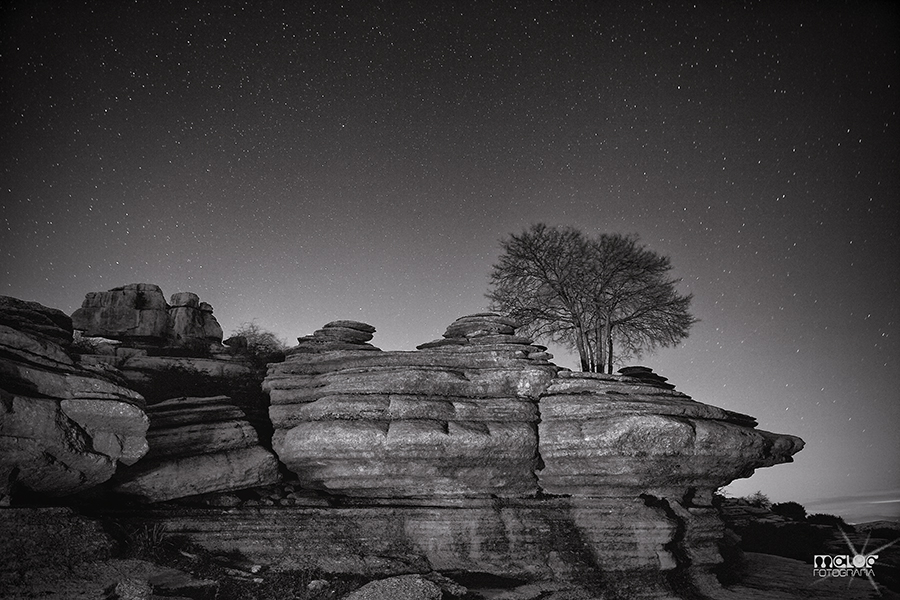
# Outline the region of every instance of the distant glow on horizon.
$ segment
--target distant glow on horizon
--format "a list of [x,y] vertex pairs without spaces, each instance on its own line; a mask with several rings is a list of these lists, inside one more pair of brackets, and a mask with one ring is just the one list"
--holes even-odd
[[[142,0],[131,3],[3,3],[0,93],[0,166],[0,293],[74,312],[88,293],[136,282],[157,283],[167,295],[190,290],[212,305],[226,335],[250,320],[289,341],[344,317],[374,324],[376,347],[405,350],[435,339],[459,316],[485,310],[488,275],[502,237],[538,222],[576,226],[587,232],[637,233],[647,246],[670,257],[682,291],[694,294],[692,311],[700,320],[683,344],[640,359],[695,400],[754,416],[762,429],[801,436],[807,444],[791,464],[765,468],[728,486],[738,496],[761,490],[774,500],[806,502],[900,489],[900,334],[900,53],[895,28],[900,10],[894,3],[864,2],[849,6],[769,2],[747,4],[533,3],[513,11],[503,4],[251,3],[229,7],[190,1],[169,10]],[[559,365],[576,367],[572,354],[553,347]]]

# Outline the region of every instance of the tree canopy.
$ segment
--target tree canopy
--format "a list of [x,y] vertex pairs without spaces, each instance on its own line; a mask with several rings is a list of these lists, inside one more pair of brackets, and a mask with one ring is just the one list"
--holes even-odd
[[537,223],[521,233],[501,240],[502,254],[492,269],[488,296],[491,309],[509,314],[521,324],[523,331],[536,339],[563,345],[578,352],[583,371],[612,372],[613,364],[629,357],[640,356],[644,351],[675,345],[687,336],[690,328],[696,321],[689,311],[692,295],[681,295],[676,289],[677,279],[670,278],[671,264],[669,258],[658,254],[640,244],[636,235],[600,234],[592,239],[573,227],[552,227]]

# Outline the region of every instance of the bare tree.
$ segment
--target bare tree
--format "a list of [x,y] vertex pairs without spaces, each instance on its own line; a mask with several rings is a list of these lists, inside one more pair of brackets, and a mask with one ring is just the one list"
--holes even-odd
[[583,371],[611,372],[618,357],[638,356],[644,351],[674,345],[687,336],[691,325],[697,321],[688,313],[692,295],[679,295],[675,287],[679,280],[669,278],[670,260],[640,245],[637,237],[605,233],[591,240],[578,230],[570,227],[554,228],[538,223],[520,234],[501,240],[502,253],[499,262],[493,266],[488,295],[492,309],[507,313],[522,324],[525,333],[537,339],[562,344],[578,352]]

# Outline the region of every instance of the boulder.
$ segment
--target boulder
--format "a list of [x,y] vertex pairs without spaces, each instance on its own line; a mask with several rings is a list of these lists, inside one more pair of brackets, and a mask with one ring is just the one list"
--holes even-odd
[[344,597],[344,600],[440,600],[442,596],[442,590],[438,585],[418,575],[404,575],[371,582]]
[[150,421],[147,439],[150,449],[145,458],[132,467],[118,470],[111,488],[116,492],[136,497],[146,502],[157,502],[212,492],[224,492],[271,484],[279,480],[277,459],[271,452],[260,446],[258,434],[248,421],[243,412],[225,396],[198,398],[174,398],[148,407],[147,411]]
[[167,340],[168,344],[179,347],[194,344],[200,345],[221,344],[223,337],[223,330],[213,315],[212,306],[205,302],[201,303],[197,295],[189,292],[180,292],[172,295],[168,312],[168,325]]
[[[334,496],[341,510],[301,505],[302,497],[293,493],[289,547],[315,547],[317,565],[324,570],[343,568],[356,573],[401,573],[429,568],[446,572],[473,572],[519,579],[521,584],[550,580],[604,589],[624,597],[671,598],[672,582],[708,590],[714,568],[722,561],[717,547],[725,532],[711,500],[716,489],[759,468],[785,462],[804,445],[799,438],[758,430],[754,418],[694,401],[648,367],[629,367],[615,375],[575,373],[554,366],[545,348],[515,334],[515,323],[499,315],[484,313],[458,318],[439,340],[420,345],[415,352],[382,352],[367,345],[359,327],[332,324],[305,338],[284,363],[271,365],[263,386],[270,396],[275,450],[306,492],[316,490]],[[279,548],[245,548],[239,541],[240,524],[229,542],[247,552],[278,552]]]
[[359,351],[380,351],[376,347],[366,343],[372,339],[375,331],[374,327],[368,324],[349,320],[341,320],[328,323],[311,335],[298,338],[298,345],[290,350],[289,354],[299,353],[303,354],[342,350]]
[[[95,371],[81,368],[72,361],[57,341],[66,330],[64,326],[48,329],[47,314],[62,321],[57,312],[29,302],[27,311],[20,310],[23,303],[7,300],[0,306],[13,307],[13,317],[5,314],[0,319],[5,323],[16,323],[19,329],[0,324],[0,497],[11,493],[15,487],[52,495],[63,495],[78,492],[100,484],[112,476],[119,464],[133,464],[148,450],[145,435],[148,425],[143,399],[138,393],[114,383]],[[41,334],[49,330],[50,337]]]
[[106,292],[91,292],[87,294],[81,307],[72,314],[73,327],[88,337],[101,337],[138,343],[161,344],[168,338],[168,307],[161,289],[154,284],[136,283],[114,288]]
[[212,305],[201,301],[195,293],[181,292],[171,295],[171,304],[167,303],[161,289],[154,284],[138,283],[115,288],[106,292],[89,292],[80,308],[71,315],[74,329],[82,331],[84,336],[108,338],[133,346],[185,348],[199,352],[207,352],[211,344],[220,346],[223,336],[222,328],[213,315]]

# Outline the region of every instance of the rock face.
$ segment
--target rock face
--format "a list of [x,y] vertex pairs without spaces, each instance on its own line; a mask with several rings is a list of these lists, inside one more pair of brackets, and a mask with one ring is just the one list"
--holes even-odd
[[696,402],[663,382],[625,375],[561,372],[541,396],[540,451],[545,467],[539,474],[542,489],[550,493],[594,497],[629,494],[649,494],[662,497],[681,498],[698,490],[714,490],[738,478],[750,476],[754,469],[788,461],[804,445],[799,438],[755,430],[756,421],[751,417]]
[[347,321],[330,323],[301,342],[284,363],[272,365],[263,386],[271,395],[270,415],[275,431],[272,444],[279,457],[307,487],[357,497],[410,498],[500,496],[527,496],[537,494],[537,392],[548,385],[557,370],[546,359],[544,349],[514,335],[512,324],[498,315],[477,315],[460,319],[448,328],[443,340],[423,345],[416,352],[381,352],[367,344],[374,327]]
[[150,449],[144,459],[132,467],[120,469],[114,480],[113,491],[137,497],[146,502],[156,502],[215,491],[223,492],[271,484],[279,480],[278,462],[274,455],[260,445],[257,433],[241,410],[232,404],[226,396],[198,398],[175,398],[150,406],[147,410],[150,420],[147,438]]
[[758,468],[788,461],[804,445],[798,438],[759,431],[753,418],[695,402],[645,367],[628,368],[618,375],[575,374],[551,364],[546,349],[515,335],[515,324],[497,314],[476,314],[456,320],[440,340],[421,345],[415,352],[381,352],[367,343],[374,328],[360,323],[335,322],[302,339],[284,363],[271,366],[263,387],[270,393],[275,451],[304,487],[333,495],[342,509],[310,508],[316,525],[304,526],[302,517],[290,528],[291,546],[316,547],[319,566],[328,570],[336,561],[358,570],[388,574],[427,570],[480,572],[529,580],[554,579],[592,586],[612,573],[642,573],[641,597],[663,597],[679,586],[709,590],[712,568],[722,561],[716,546],[724,530],[710,501],[717,488]]
[[92,487],[110,478],[118,463],[133,464],[147,451],[145,433],[148,426],[143,399],[138,393],[110,382],[99,373],[75,365],[63,348],[71,343],[71,325],[59,311],[4,296],[0,302],[0,450],[0,498],[18,486],[36,492],[58,495],[73,493]]
[[73,328],[71,318],[60,310],[47,307],[35,302],[25,301],[6,296],[0,296],[0,325],[25,333],[33,337],[50,341],[62,347],[67,347],[72,341]]
[[213,315],[213,309],[211,305],[205,302],[201,302],[196,294],[188,292],[181,292],[172,295],[168,312],[168,341],[176,346],[185,346],[196,340],[209,343],[222,343],[223,330]]
[[171,303],[167,303],[160,288],[152,284],[138,283],[115,288],[106,292],[89,292],[80,308],[72,314],[73,327],[88,337],[100,337],[123,341],[127,344],[138,346],[162,346],[185,347],[221,344],[223,335],[222,329],[213,315],[212,307],[207,303],[201,303],[197,295],[189,292],[182,292],[171,295]]

